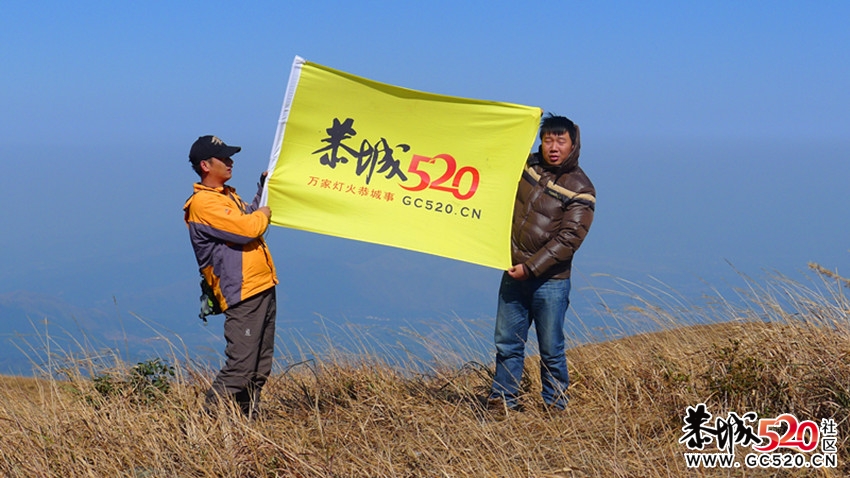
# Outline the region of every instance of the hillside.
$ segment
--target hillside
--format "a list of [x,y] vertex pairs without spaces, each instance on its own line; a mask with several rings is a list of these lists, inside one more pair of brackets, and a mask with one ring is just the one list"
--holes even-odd
[[[572,378],[570,407],[561,414],[541,409],[539,371],[535,356],[527,360],[525,412],[487,411],[479,403],[489,386],[492,365],[470,362],[460,367],[417,363],[408,368],[390,365],[375,357],[339,352],[322,359],[289,364],[275,374],[264,392],[265,416],[251,423],[229,413],[213,418],[199,413],[203,393],[213,372],[174,358],[160,362],[100,371],[88,356],[50,378],[5,377],[0,385],[0,475],[14,477],[118,476],[123,477],[362,477],[403,476],[502,477],[843,476],[850,474],[848,443],[850,407],[850,331],[847,302],[839,284],[834,295],[815,295],[797,287],[797,296],[785,294],[780,302],[770,293],[726,321],[696,325],[672,325],[661,331],[572,348],[567,352]],[[702,403],[715,418],[728,418],[754,412],[764,419],[791,413],[798,421],[831,418],[837,424],[835,466],[815,471],[809,468],[783,470],[745,466],[731,469],[716,467],[688,468],[683,454],[691,451],[682,442],[685,411]],[[738,445],[734,454],[740,462],[752,449]],[[440,344],[463,356],[462,346]],[[659,309],[643,309],[637,312],[657,316]],[[800,454],[809,459],[821,449]],[[715,442],[703,451],[718,452]]]

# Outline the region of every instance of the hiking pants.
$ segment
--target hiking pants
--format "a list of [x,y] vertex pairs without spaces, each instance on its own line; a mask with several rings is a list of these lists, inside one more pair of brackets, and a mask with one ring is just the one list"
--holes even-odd
[[249,417],[255,416],[259,409],[260,393],[271,372],[274,352],[276,308],[276,299],[275,286],[232,306],[225,311],[224,335],[226,342],[225,352],[226,362],[215,378],[213,384],[206,394],[205,408],[210,409],[221,397],[228,397],[235,400],[244,414]]

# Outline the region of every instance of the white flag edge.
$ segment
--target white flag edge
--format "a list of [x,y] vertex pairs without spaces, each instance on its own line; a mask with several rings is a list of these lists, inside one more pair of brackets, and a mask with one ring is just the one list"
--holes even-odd
[[275,169],[277,161],[279,157],[288,118],[303,66],[307,61],[301,57],[296,55],[293,61],[284,99],[270,155],[269,165],[267,170],[268,174],[264,185],[260,203],[264,207],[268,202],[268,185]]

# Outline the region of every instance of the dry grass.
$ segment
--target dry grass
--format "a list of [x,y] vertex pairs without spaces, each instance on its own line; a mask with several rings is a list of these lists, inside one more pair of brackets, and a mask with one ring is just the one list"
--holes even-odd
[[[571,348],[567,354],[573,380],[569,410],[555,415],[541,409],[537,361],[529,357],[525,413],[483,411],[478,402],[490,385],[492,368],[471,362],[461,367],[429,364],[425,374],[421,362],[407,370],[370,355],[337,353],[295,365],[275,375],[264,392],[265,417],[250,423],[229,412],[211,418],[198,412],[211,373],[173,359],[175,375],[165,390],[128,386],[133,369],[98,370],[84,359],[55,378],[7,377],[0,384],[0,475],[12,477],[468,477],[849,476],[848,421],[850,414],[850,309],[841,278],[822,275],[823,287],[817,291],[780,278],[763,287],[750,286],[743,309],[720,300],[718,308],[699,310],[703,317],[680,317],[681,305],[642,299],[626,315],[637,314],[662,326],[662,331]],[[686,447],[679,442],[685,408],[704,402],[715,416],[753,411],[763,418],[790,412],[800,419],[833,418],[838,424],[838,468],[818,470],[687,469],[683,457]],[[461,346],[445,346],[447,356],[456,357]],[[116,377],[112,383],[90,379],[96,375]]]

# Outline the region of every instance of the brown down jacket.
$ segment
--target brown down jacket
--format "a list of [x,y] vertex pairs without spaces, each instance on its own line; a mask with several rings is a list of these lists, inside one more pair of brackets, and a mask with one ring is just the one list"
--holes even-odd
[[514,265],[523,264],[533,277],[547,279],[565,279],[570,277],[573,256],[587,235],[594,216],[596,193],[594,186],[579,166],[580,139],[577,134],[574,150],[562,165],[554,169],[546,163],[540,151],[529,156],[518,187],[514,210],[511,239],[512,259]]

